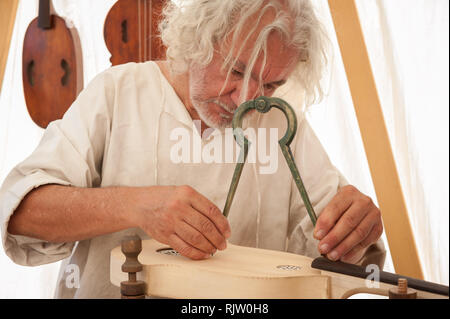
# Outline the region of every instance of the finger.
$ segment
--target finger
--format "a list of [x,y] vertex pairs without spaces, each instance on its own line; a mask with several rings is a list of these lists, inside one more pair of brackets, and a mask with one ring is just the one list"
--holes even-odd
[[369,235],[361,242],[351,249],[351,250],[341,257],[341,261],[349,263],[357,263],[362,257],[362,255],[368,247],[376,242],[381,236],[383,232],[383,228],[382,223],[377,223],[372,229]]
[[211,220],[200,213],[192,208],[188,210],[183,215],[183,220],[192,227],[194,228],[200,233],[216,248],[222,250],[226,249],[226,239]]
[[169,245],[176,251],[182,255],[188,258],[196,260],[206,259],[210,257],[211,255],[200,250],[187,243],[177,235],[176,234],[172,234],[169,238]]
[[333,227],[339,219],[344,212],[350,207],[353,201],[353,196],[348,196],[348,192],[344,190],[340,190],[322,211],[318,218],[314,231],[314,237],[319,240],[323,239]]
[[206,237],[196,229],[187,223],[181,220],[175,227],[175,231],[177,236],[184,240],[185,242],[198,249],[205,253],[214,254],[217,250],[209,241]]
[[229,223],[226,217],[222,213],[218,207],[201,194],[195,191],[190,194],[191,196],[191,203],[192,207],[201,213],[213,222],[216,227],[221,233],[225,238],[229,238],[231,234]]
[[[319,246],[319,251],[323,254],[327,254],[332,249],[340,243],[353,231],[360,225],[361,221],[366,217],[370,210],[371,209],[364,204],[362,205],[358,202],[354,202],[350,207],[341,217],[334,226],[324,238],[320,241]],[[360,227],[357,231],[363,231]],[[367,232],[365,236],[369,233]]]
[[346,254],[355,247],[363,242],[371,233],[373,228],[379,221],[377,217],[376,210],[372,210],[352,232],[343,240],[330,252],[327,255],[328,258],[332,260],[337,260]]

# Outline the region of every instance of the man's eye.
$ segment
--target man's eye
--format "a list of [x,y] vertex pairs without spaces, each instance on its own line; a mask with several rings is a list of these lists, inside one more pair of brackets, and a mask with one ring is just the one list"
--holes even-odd
[[272,84],[265,84],[264,86],[264,90],[271,91],[276,89],[276,87]]
[[236,76],[242,77],[243,75],[243,73],[235,69],[232,69],[231,73]]

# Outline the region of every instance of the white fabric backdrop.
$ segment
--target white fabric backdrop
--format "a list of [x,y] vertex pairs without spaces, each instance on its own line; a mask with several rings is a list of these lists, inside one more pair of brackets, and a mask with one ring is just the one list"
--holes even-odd
[[358,0],[360,14],[364,30],[369,40],[367,44],[378,88],[381,98],[390,138],[402,185],[425,276],[427,280],[448,284],[449,280],[449,88],[449,0],[398,0],[392,1]]
[[[448,116],[448,0],[357,0],[358,6],[392,144],[402,183],[421,260],[427,280],[448,284],[449,226],[448,165],[449,161],[448,142],[449,131]],[[319,13],[327,27],[334,46],[334,54],[330,59],[330,71],[326,80],[328,89],[326,99],[320,104],[309,108],[307,116],[334,163],[353,184],[376,201],[375,195],[351,99],[326,0],[314,0]],[[12,167],[22,160],[35,148],[44,132],[32,122],[27,112],[23,96],[21,75],[22,43],[27,26],[37,13],[37,0],[20,2],[0,99],[0,184]],[[57,14],[68,18],[78,29],[83,50],[84,78],[85,85],[98,73],[109,67],[109,54],[104,44],[102,31],[104,18],[116,0],[91,1],[87,0],[53,0]],[[0,249],[0,298],[52,298],[58,270],[59,263],[33,268],[14,265]],[[389,256],[384,270],[393,271],[392,263]]]

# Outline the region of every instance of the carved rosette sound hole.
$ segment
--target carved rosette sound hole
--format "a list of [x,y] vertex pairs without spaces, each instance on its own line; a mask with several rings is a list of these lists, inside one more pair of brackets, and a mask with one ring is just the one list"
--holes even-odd
[[275,268],[288,271],[293,271],[300,270],[301,268],[300,266],[290,265],[279,265]]
[[161,248],[163,249],[158,249],[157,252],[164,255],[175,256],[180,256],[180,254],[178,252],[171,248]]

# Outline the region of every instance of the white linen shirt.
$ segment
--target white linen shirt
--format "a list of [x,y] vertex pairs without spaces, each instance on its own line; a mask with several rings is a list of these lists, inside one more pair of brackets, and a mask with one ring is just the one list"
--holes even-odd
[[[174,185],[189,185],[223,209],[235,166],[234,162],[217,163],[193,162],[194,154],[191,149],[191,163],[175,163],[173,159],[174,133],[178,129],[188,132],[192,147],[197,140],[203,149],[217,136],[228,137],[215,130],[209,138],[201,139],[186,108],[154,62],[131,63],[111,68],[97,76],[79,96],[61,120],[50,123],[39,145],[31,155],[11,171],[0,190],[0,214],[2,241],[6,253],[16,264],[34,266],[65,259],[61,267],[55,298],[120,298],[120,289],[111,284],[109,278],[110,250],[119,245],[124,235],[136,233],[144,239],[149,237],[140,229],[130,229],[77,242],[51,243],[39,239],[8,234],[7,227],[10,217],[28,192],[44,184],[55,184],[85,187]],[[275,174],[260,174],[261,162],[245,164],[229,216],[232,233],[229,242],[239,245],[292,252],[313,257],[319,256],[316,240],[312,236],[313,226],[282,154],[278,147],[278,166]],[[298,129],[291,148],[304,183],[317,216],[346,181],[329,160],[321,145],[304,117],[298,115]],[[246,122],[248,127],[278,128],[278,137],[284,135],[286,124],[285,116],[277,110],[264,115],[254,114]],[[70,272],[65,272],[67,265],[78,265],[80,272],[80,286],[72,288],[65,283]],[[383,256],[383,250],[381,245],[371,255]]]

